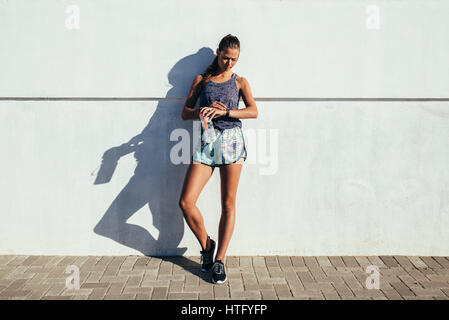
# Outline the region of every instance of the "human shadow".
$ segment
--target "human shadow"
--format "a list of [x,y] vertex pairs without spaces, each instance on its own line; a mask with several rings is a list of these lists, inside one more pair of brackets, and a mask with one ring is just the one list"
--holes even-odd
[[[202,48],[197,53],[185,57],[177,62],[168,73],[168,80],[172,87],[167,93],[164,99],[160,100],[146,127],[138,134],[123,144],[110,148],[104,152],[101,166],[97,174],[94,184],[101,184],[108,183],[111,179],[119,159],[125,155],[133,152],[137,163],[133,176],[113,201],[101,219],[93,229],[96,234],[109,238],[121,244],[134,249],[147,256],[155,256],[177,262],[191,272],[197,275],[200,268],[198,263],[192,263],[186,258],[171,259],[170,256],[182,256],[188,248],[178,248],[184,233],[184,218],[179,205],[179,200],[186,172],[189,164],[173,164],[170,158],[171,148],[180,141],[170,141],[170,135],[173,130],[180,128],[187,130],[192,138],[192,121],[182,121],[181,114],[184,100],[175,98],[186,97],[192,81],[196,74],[203,73],[214,57],[213,51],[209,48]],[[148,230],[141,226],[126,222],[133,214],[147,205],[152,216],[153,225],[159,232],[157,239]]]

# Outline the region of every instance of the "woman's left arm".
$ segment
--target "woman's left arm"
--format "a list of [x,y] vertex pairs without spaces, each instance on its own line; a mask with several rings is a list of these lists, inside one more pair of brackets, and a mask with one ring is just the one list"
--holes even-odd
[[250,86],[247,80],[243,77],[239,77],[239,81],[241,88],[241,92],[242,98],[247,108],[229,110],[229,117],[234,118],[246,119],[249,118],[258,118],[258,110],[254,99],[252,93]]

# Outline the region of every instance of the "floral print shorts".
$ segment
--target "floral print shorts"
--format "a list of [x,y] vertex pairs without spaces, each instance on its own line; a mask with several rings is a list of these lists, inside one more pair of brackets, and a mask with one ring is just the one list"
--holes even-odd
[[214,167],[216,167],[234,163],[243,163],[247,157],[247,153],[242,130],[240,127],[233,127],[235,128],[225,129],[221,131],[215,127],[215,131],[217,138],[214,142],[208,143],[204,142],[203,140],[194,147],[192,159],[193,162],[205,164]]

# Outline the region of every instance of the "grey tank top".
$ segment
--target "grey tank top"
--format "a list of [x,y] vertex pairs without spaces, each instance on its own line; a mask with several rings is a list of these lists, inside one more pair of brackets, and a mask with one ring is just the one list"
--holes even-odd
[[[222,83],[217,83],[210,80],[204,85],[200,94],[200,107],[209,106],[214,100],[219,101],[227,106],[228,110],[233,110],[238,109],[238,105],[240,98],[240,93],[236,83],[236,79],[237,75],[234,73],[230,79]],[[221,130],[228,129],[236,127],[242,127],[242,123],[240,119],[227,117],[228,116],[223,116],[212,119],[213,126]]]

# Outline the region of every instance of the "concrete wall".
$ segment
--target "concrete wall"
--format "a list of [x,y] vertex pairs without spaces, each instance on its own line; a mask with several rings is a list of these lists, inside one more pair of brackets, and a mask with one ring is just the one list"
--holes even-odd
[[[379,255],[383,254],[430,255],[449,255],[449,98],[448,25],[449,3],[445,1],[323,1],[199,1],[191,2],[177,1],[0,1],[0,144],[3,149],[0,170],[0,254],[124,255],[129,254],[169,255],[176,254],[199,255],[199,245],[183,219],[178,201],[188,164],[174,164],[170,156],[187,141],[192,142],[196,122],[181,120],[180,113],[193,77],[209,66],[220,38],[231,32],[241,40],[241,57],[233,71],[249,80],[259,109],[259,118],[242,120],[249,156],[243,168],[237,196],[237,222],[227,255]],[[220,214],[220,176],[217,168],[197,202],[209,233],[216,239]],[[100,220],[103,228],[93,230]]]

